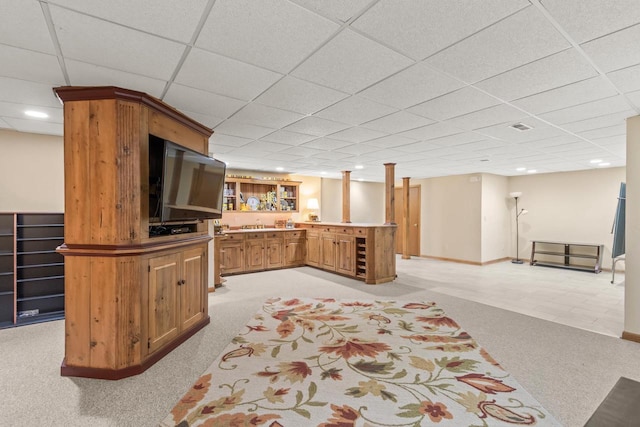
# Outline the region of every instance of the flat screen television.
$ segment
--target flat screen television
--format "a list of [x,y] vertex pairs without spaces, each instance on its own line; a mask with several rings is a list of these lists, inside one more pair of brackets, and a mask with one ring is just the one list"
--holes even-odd
[[150,222],[170,223],[194,221],[222,218],[223,192],[226,169],[226,163],[189,149],[173,142],[150,136],[149,146],[150,196]]

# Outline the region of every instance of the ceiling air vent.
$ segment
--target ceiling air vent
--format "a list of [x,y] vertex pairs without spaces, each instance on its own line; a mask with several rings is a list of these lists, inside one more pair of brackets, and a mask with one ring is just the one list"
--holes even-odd
[[526,131],[532,129],[532,127],[527,125],[523,123],[517,123],[510,126],[510,127],[519,131]]

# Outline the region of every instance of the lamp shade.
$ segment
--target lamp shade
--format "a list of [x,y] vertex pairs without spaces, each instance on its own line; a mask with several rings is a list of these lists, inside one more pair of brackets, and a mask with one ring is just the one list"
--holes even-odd
[[510,192],[509,195],[510,197],[515,198],[520,197],[522,194],[522,192]]
[[320,209],[319,208],[319,203],[317,198],[311,198],[307,200],[307,209],[314,210]]

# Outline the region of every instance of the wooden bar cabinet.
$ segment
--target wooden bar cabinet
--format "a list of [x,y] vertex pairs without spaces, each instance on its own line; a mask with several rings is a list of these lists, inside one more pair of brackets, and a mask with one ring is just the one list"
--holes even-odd
[[150,235],[149,159],[151,142],[161,140],[169,140],[204,154],[208,153],[208,140],[213,131],[145,93],[114,87],[58,87],[53,90],[64,105],[65,212],[64,223],[64,244],[57,249],[65,258],[65,356],[61,369],[62,375],[110,379],[117,379],[141,373],[210,322],[207,298],[207,248],[210,238],[206,223],[193,224],[193,233],[159,236]]

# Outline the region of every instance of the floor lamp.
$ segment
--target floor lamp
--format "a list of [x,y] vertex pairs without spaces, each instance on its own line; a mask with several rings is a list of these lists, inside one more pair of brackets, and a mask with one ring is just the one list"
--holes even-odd
[[528,213],[528,211],[524,209],[518,210],[518,199],[522,194],[522,192],[511,192],[509,195],[515,199],[515,204],[516,210],[515,208],[516,216],[515,215],[516,223],[516,258],[512,260],[512,263],[517,264],[522,264],[523,262],[519,257],[519,216],[523,215]]

